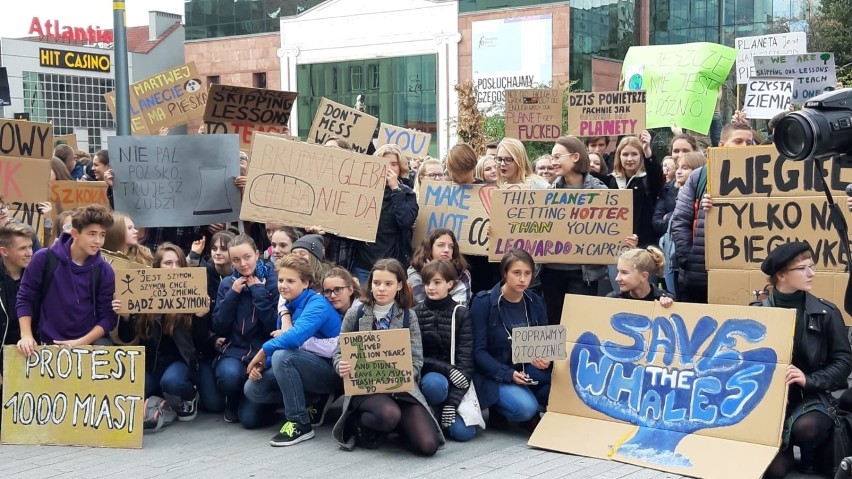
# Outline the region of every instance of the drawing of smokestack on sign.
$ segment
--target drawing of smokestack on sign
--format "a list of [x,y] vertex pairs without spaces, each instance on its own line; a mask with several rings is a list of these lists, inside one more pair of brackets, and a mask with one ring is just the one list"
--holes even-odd
[[267,173],[258,176],[253,180],[248,190],[250,203],[258,206],[300,214],[311,215],[316,201],[316,196],[312,185],[298,178],[281,174]]

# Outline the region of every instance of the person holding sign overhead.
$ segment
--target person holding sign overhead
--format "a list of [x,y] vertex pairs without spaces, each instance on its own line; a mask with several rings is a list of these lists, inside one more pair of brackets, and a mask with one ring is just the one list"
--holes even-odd
[[264,409],[249,401],[243,401],[243,389],[248,376],[246,368],[277,326],[277,307],[279,296],[276,273],[263,262],[253,240],[243,233],[232,240],[229,251],[234,273],[221,281],[213,315],[212,330],[222,338],[216,342],[220,352],[215,364],[216,379],[220,392],[226,396],[225,421],[230,423],[239,422],[248,429],[259,427],[266,424],[270,419]]
[[[598,288],[597,282],[606,276],[607,267],[602,265],[554,264],[544,264],[541,273],[542,291],[547,309],[548,324],[555,325],[561,322],[565,294],[596,295]],[[607,189],[607,186],[590,173],[590,159],[586,149],[580,140],[572,136],[563,136],[557,139],[552,151],[555,179],[550,188],[557,189]]]
[[761,271],[768,276],[773,288],[768,297],[751,305],[796,309],[796,317],[793,340],[792,363],[786,369],[786,382],[789,387],[781,449],[766,470],[764,477],[768,479],[782,479],[796,467],[793,451],[793,445],[800,448],[799,470],[805,474],[828,474],[844,459],[833,455],[834,410],[836,402],[829,392],[847,387],[847,378],[852,372],[852,353],[841,313],[837,306],[810,293],[815,275],[814,259],[809,244],[802,242],[791,242],[777,247],[769,253],[761,265]]
[[549,324],[542,298],[527,290],[532,280],[535,265],[532,256],[520,248],[511,248],[503,257],[500,263],[502,278],[490,291],[479,292],[472,301],[471,312],[474,339],[475,387],[482,409],[489,408],[489,426],[498,429],[507,427],[508,422],[521,423],[530,431],[538,424],[540,409],[547,406],[551,380],[551,362],[535,357],[530,365],[516,365],[512,363],[512,329],[516,327],[545,326]]
[[[209,322],[204,320],[208,311],[201,311],[195,314],[181,313],[157,314],[133,314],[119,322],[118,333],[124,344],[133,344],[136,339],[145,347],[145,398],[162,393],[167,400],[173,400],[178,421],[190,421],[196,418],[199,404],[204,411],[220,413],[226,408],[224,398],[217,389],[211,362],[215,354],[209,333]],[[174,269],[187,267],[187,260],[182,250],[173,244],[163,243],[156,252],[153,261],[153,268]],[[113,310],[117,315],[121,309],[121,300],[115,299],[112,303]]]
[[[333,436],[344,449],[350,450],[357,446],[373,449],[378,448],[389,433],[396,431],[405,437],[409,446],[420,455],[433,456],[445,441],[439,425],[419,387],[423,356],[420,327],[416,313],[411,309],[413,302],[403,266],[396,259],[382,259],[376,263],[369,275],[361,306],[349,310],[345,316],[340,333],[408,328],[410,333],[414,388],[411,393],[373,394],[354,396],[345,396],[342,415],[333,428]],[[356,375],[353,364],[343,359],[339,343],[333,357],[334,366],[339,375],[345,380]]]

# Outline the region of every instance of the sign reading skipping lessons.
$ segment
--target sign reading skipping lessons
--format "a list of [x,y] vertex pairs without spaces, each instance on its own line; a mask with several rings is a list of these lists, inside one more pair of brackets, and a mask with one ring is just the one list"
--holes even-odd
[[120,314],[143,313],[206,313],[210,306],[207,288],[207,274],[205,268],[193,267],[173,269],[155,268],[133,269],[116,269],[116,299],[121,301]]
[[566,329],[564,325],[552,325],[548,326],[513,327],[511,340],[512,350],[512,363],[530,363],[535,357],[550,361],[562,360],[567,359],[567,352]]
[[378,119],[365,113],[322,97],[309,132],[308,142],[323,145],[328,138],[339,137],[348,141],[355,152],[366,154],[374,132],[378,123]]
[[409,159],[429,157],[429,147],[431,140],[431,134],[415,130],[403,128],[384,123],[380,123],[379,135],[376,141],[376,148],[380,147],[386,144],[396,144]]
[[756,56],[754,59],[756,75],[761,76],[786,77],[795,78],[792,97],[793,104],[801,105],[812,98],[828,91],[833,91],[837,83],[834,54],[830,53],[805,53],[807,54],[768,56]]
[[52,126],[48,123],[0,119],[0,179],[0,195],[9,209],[9,216],[16,220],[29,225],[38,233],[39,237],[43,237],[44,217],[37,204],[49,200],[50,161],[54,148]]
[[109,150],[114,176],[113,196],[115,209],[129,214],[139,227],[191,226],[238,221],[241,202],[240,192],[234,181],[239,174],[239,152],[236,135],[180,135],[158,136],[136,137],[119,136],[109,138]]
[[553,141],[561,136],[562,126],[563,98],[563,89],[551,88],[553,89],[539,89],[505,90],[505,97],[506,101],[505,112],[506,116],[505,127],[505,136],[523,141]]
[[573,93],[569,95],[568,120],[568,134],[581,137],[639,135],[645,130],[646,118],[646,92],[642,91]]
[[568,360],[553,363],[552,388],[548,410],[528,442],[531,446],[579,455],[614,460],[691,477],[722,479],[760,476],[779,450],[787,398],[786,369],[791,362],[792,334],[796,311],[773,308],[715,305],[710,311],[705,305],[678,303],[667,309],[654,302],[567,295],[562,320],[567,330]]
[[[825,169],[822,173],[814,160],[794,161],[782,157],[772,145],[743,148],[716,148],[709,151],[707,184],[714,201],[714,207],[705,214],[705,253],[706,267],[709,272],[709,298],[713,304],[746,304],[756,298],[752,291],[763,289],[768,280],[759,269],[767,254],[780,245],[796,240],[808,242],[813,252],[816,268],[812,293],[838,304],[843,304],[848,275],[845,271],[847,261],[836,230],[831,224],[830,215],[820,175],[824,178],[835,198],[845,197],[845,187],[852,182],[852,160],[845,157],[835,157],[822,163]],[[845,208],[839,208],[848,221],[852,221],[852,214]],[[852,324],[852,318],[843,313],[847,324]]]
[[341,359],[348,362],[351,367],[350,375],[343,379],[345,394],[349,396],[379,393],[397,393],[413,391],[414,387],[410,334],[407,328],[365,332],[340,333],[339,341],[341,352]]
[[805,32],[788,32],[790,33],[772,34],[760,36],[740,37],[735,39],[735,47],[738,53],[736,63],[736,76],[738,84],[746,84],[753,77],[757,76],[754,64],[754,56],[800,54],[807,53],[807,40]]
[[264,134],[255,134],[253,143],[245,196],[240,218],[244,220],[281,223],[298,227],[321,225],[328,232],[355,239],[371,242],[375,240],[386,181],[387,159],[359,154],[351,151],[297,142]]
[[3,372],[2,423],[0,438],[3,444],[67,445],[122,448],[141,448],[143,440],[145,358],[144,347],[77,346],[73,347],[43,346],[37,347],[35,353],[27,357],[21,355],[15,346],[3,346],[4,368]]
[[628,248],[624,240],[633,233],[632,190],[610,190],[606,189],[584,190],[524,190],[491,190],[491,204],[489,246],[489,261],[499,261],[508,250],[515,247],[520,248],[530,253],[537,263],[592,264],[614,264],[621,252]]
[[703,42],[673,45],[634,46],[629,49],[623,63],[624,90],[633,91],[645,90],[647,94],[646,128],[670,128],[673,124],[703,134],[708,133],[716,105],[720,86],[725,82],[737,56],[737,51],[731,47]]
[[460,185],[452,182],[427,180],[421,183],[418,195],[418,220],[415,224],[412,244],[419,245],[436,229],[445,228],[452,230],[456,237],[462,254],[482,256],[488,256],[488,233],[491,202],[491,191],[497,186],[473,184]]
[[793,86],[794,80],[790,78],[753,77],[748,83],[743,109],[749,119],[770,119],[781,112],[788,111],[792,105]]
[[249,152],[253,131],[276,133],[283,133],[288,126],[292,109],[298,94],[294,92],[215,84],[210,86],[204,118],[209,134],[237,134],[240,139],[240,149]]

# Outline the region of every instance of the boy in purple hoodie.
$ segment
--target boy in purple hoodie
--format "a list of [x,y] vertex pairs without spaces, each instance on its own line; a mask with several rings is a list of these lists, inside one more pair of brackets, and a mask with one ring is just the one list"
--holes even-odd
[[[112,309],[111,304],[115,289],[114,270],[101,258],[100,250],[105,239],[106,231],[113,223],[113,216],[103,205],[92,205],[76,210],[72,217],[72,229],[70,233],[63,233],[53,246],[35,253],[22,278],[16,301],[16,308],[21,330],[21,338],[17,346],[23,355],[31,355],[38,343],[75,346],[90,345],[100,340],[117,325],[117,317]],[[42,291],[42,281],[52,253],[55,257],[55,268],[46,291]],[[38,342],[35,338],[32,319],[34,311],[38,313]]]

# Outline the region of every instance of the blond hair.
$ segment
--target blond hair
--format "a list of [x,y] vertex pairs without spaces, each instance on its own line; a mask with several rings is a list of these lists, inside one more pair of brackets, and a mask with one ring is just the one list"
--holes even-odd
[[614,171],[619,177],[626,178],[625,171],[621,163],[621,153],[624,148],[628,146],[634,147],[638,150],[640,158],[639,169],[637,170],[637,174],[645,171],[644,161],[645,157],[643,147],[640,139],[635,136],[627,136],[620,141],[615,152]]
[[530,177],[538,177],[534,173],[524,146],[522,142],[513,138],[504,138],[498,145],[498,153],[500,148],[504,148],[510,155],[518,167],[518,177],[507,180],[498,175],[498,184],[516,184],[525,182]]
[[399,178],[407,178],[409,174],[408,158],[397,144],[384,144],[375,151],[374,156],[379,157],[384,157],[387,153],[395,154],[397,157],[400,171]]
[[633,264],[637,271],[642,272],[646,272],[650,275],[654,274],[658,275],[662,275],[665,262],[665,257],[662,251],[654,246],[649,246],[644,249],[640,248],[630,249],[623,252],[619,257],[619,261],[624,261]]

